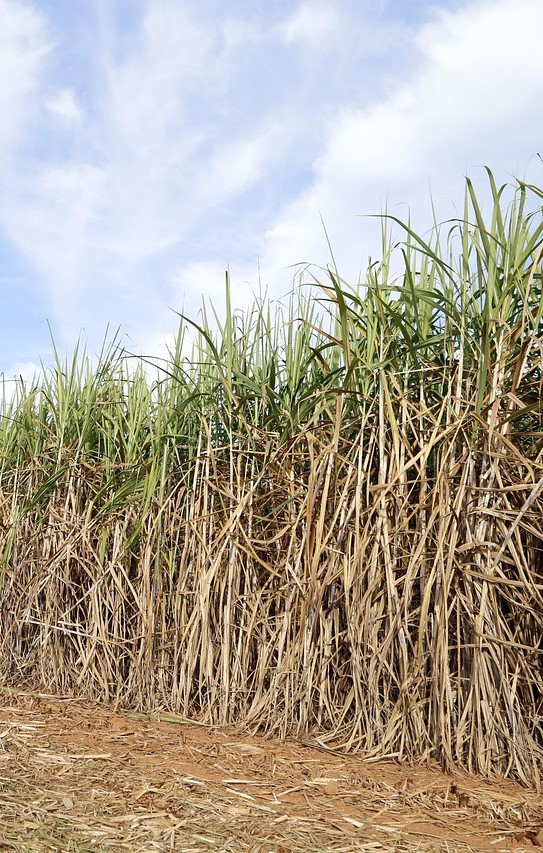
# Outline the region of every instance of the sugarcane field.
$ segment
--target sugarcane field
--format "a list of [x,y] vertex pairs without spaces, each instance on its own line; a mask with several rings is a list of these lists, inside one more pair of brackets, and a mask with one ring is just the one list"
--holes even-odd
[[[55,349],[55,363],[4,396],[0,427],[0,849],[22,851],[247,851],[265,853],[309,851],[525,851],[543,845],[543,423],[542,189],[530,183],[498,186],[489,170],[490,212],[486,215],[468,178],[462,217],[423,236],[393,216],[383,217],[383,257],[369,266],[363,286],[352,286],[333,268],[317,271],[281,305],[259,300],[242,310],[233,307],[226,275],[224,315],[204,304],[198,317],[180,313],[177,340],[165,361],[130,355],[113,337],[95,359],[82,346],[66,359]],[[386,238],[391,220],[404,236],[394,245]]]

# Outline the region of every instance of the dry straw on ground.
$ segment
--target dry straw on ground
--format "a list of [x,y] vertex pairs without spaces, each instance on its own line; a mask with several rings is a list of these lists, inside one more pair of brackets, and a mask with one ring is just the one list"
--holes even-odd
[[493,851],[497,853],[532,850],[543,840],[541,797],[503,780],[493,785],[459,774],[449,778],[435,768],[407,768],[391,763],[378,763],[273,739],[243,737],[229,729],[194,726],[180,718],[158,722],[133,713],[112,714],[95,707],[51,697],[0,691],[0,849],[45,853],[56,851],[104,851],[209,853],[354,853],[359,850],[389,853]]
[[315,737],[340,750],[403,760],[435,758],[445,767],[500,774],[538,785],[542,767],[543,490],[542,395],[541,190],[520,184],[508,206],[490,176],[494,205],[487,223],[468,181],[465,218],[451,227],[446,247],[434,236],[426,243],[408,229],[401,274],[391,272],[401,255],[385,246],[382,263],[370,267],[364,289],[350,289],[333,270],[319,288],[320,315],[311,297],[293,306],[286,320],[263,306],[239,316],[229,306],[216,334],[203,316],[189,359],[183,334],[194,327],[183,319],[176,351],[152,381],[141,367],[130,370],[119,351],[104,352],[97,367],[76,354],[71,364],[58,364],[5,407],[0,429],[0,676],[6,684],[39,685],[141,710],[168,710],[209,723],[236,723],[284,737]]

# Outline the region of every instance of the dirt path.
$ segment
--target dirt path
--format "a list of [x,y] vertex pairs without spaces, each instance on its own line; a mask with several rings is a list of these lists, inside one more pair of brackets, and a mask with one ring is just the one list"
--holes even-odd
[[0,689],[0,851],[132,851],[181,851],[185,853],[272,853],[376,851],[533,851],[543,844],[543,798],[511,783],[491,783],[465,776],[449,777],[434,769],[402,767],[392,763],[365,763],[361,757],[338,755],[316,748],[269,739],[245,737],[230,730],[209,729],[166,715],[158,721],[127,713],[112,713],[88,703]]

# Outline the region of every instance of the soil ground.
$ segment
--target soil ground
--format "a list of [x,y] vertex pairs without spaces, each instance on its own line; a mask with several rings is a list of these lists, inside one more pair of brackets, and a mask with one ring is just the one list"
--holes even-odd
[[319,746],[246,736],[233,730],[204,727],[167,714],[155,719],[132,713],[114,712],[80,701],[0,688],[0,851],[79,853],[86,851],[180,851],[184,853],[271,853],[380,851],[530,851],[543,846],[543,797],[505,780],[489,781],[460,774],[451,777],[434,768],[365,761],[363,757],[337,754]]

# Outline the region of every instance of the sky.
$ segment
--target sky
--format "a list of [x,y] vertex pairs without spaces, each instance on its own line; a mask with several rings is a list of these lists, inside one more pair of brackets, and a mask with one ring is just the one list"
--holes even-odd
[[30,379],[37,365],[51,362],[51,333],[58,351],[69,353],[80,339],[94,352],[117,330],[129,351],[158,356],[171,341],[181,311],[196,319],[204,296],[220,309],[224,298],[225,269],[229,269],[234,305],[244,308],[262,291],[277,299],[291,290],[296,270],[310,263],[322,269],[331,263],[330,246],[342,277],[355,284],[370,258],[379,258],[379,221],[371,216],[386,209],[423,231],[431,222],[430,189],[438,214],[446,219],[461,209],[465,175],[482,182],[486,165],[504,182],[518,176],[542,185],[543,121],[543,2],[535,0],[163,0],[0,0],[0,373]]

